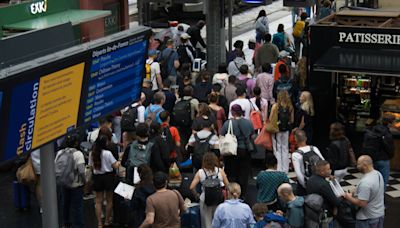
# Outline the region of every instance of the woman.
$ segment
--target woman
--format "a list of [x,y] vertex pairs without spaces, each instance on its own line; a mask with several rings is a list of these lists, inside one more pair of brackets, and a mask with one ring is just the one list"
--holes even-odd
[[268,118],[268,101],[265,99],[261,97],[261,88],[257,86],[253,88],[253,91],[254,97],[249,100],[252,102],[252,106],[257,110],[261,111],[262,118],[263,122],[266,122]]
[[236,104],[231,107],[231,112],[233,118],[225,122],[221,130],[221,135],[224,136],[228,130],[229,122],[232,121],[233,133],[236,136],[238,145],[237,152],[237,156],[224,156],[225,168],[226,173],[230,181],[238,182],[241,187],[243,195],[247,194],[246,193],[248,182],[248,177],[250,172],[251,166],[251,149],[250,140],[251,136],[254,132],[254,129],[250,121],[244,118],[243,119],[244,112],[240,105]]
[[296,128],[293,129],[293,132],[298,129],[305,131],[307,138],[307,144],[310,145],[312,144],[313,132],[313,119],[315,112],[314,113],[314,108],[313,101],[311,93],[307,91],[303,91],[300,96],[300,108],[296,116],[295,124]]
[[196,191],[196,187],[200,182],[201,184],[208,178],[216,178],[220,180],[220,184],[222,188],[223,187],[229,184],[228,180],[224,171],[224,170],[218,167],[218,159],[214,153],[207,153],[203,155],[202,169],[198,170],[194,177],[194,178],[190,186],[190,189],[195,195],[199,196],[200,201],[200,205],[201,225],[202,228],[211,228],[212,219],[216,209],[218,205],[212,206],[207,206],[204,201],[205,201],[205,197],[204,188],[202,189],[202,193],[200,195]]
[[288,93],[285,89],[278,92],[277,101],[272,107],[269,119],[272,124],[278,127],[278,132],[272,134],[273,148],[274,154],[278,161],[277,168],[278,171],[282,171],[288,174],[289,168],[289,144],[288,146],[289,134],[290,128],[294,121],[294,111],[292,103]]
[[279,186],[283,183],[289,183],[289,179],[287,175],[283,172],[277,170],[277,160],[272,153],[267,153],[265,158],[266,162],[266,170],[260,172],[257,176],[257,182],[256,186],[258,191],[257,198],[257,203],[264,203],[268,205],[268,209],[274,211],[278,210],[278,199],[277,190]]
[[288,34],[286,34],[283,24],[279,24],[277,29],[277,33],[273,35],[272,43],[274,44],[278,47],[279,51],[281,51],[285,50],[291,53],[295,52],[294,51],[291,47],[293,46],[289,38]]
[[255,20],[256,38],[256,42],[260,44],[261,44],[261,41],[264,40],[264,36],[268,33],[269,33],[269,24],[265,9],[260,11],[256,19]]
[[218,206],[215,212],[214,217],[212,223],[212,227],[224,228],[239,227],[250,227],[250,224],[255,224],[255,220],[254,220],[251,208],[246,204],[241,202],[239,198],[241,194],[241,188],[239,184],[235,183],[230,183],[227,185],[228,195],[228,200]]
[[138,172],[140,179],[140,183],[136,186],[131,202],[131,207],[133,211],[133,215],[130,222],[130,227],[136,228],[140,226],[143,222],[146,216],[145,210],[146,208],[146,202],[147,198],[155,192],[155,188],[153,184],[153,174],[151,169],[147,164],[143,164],[138,167]]
[[323,155],[326,160],[330,163],[333,174],[340,183],[347,173],[347,168],[350,164],[350,156],[349,151],[351,147],[350,141],[346,138],[344,128],[341,123],[336,122],[330,125],[330,134],[329,139],[330,137],[331,142],[327,150]]
[[119,158],[119,153],[118,155],[119,148],[117,144],[113,143],[112,139],[113,135],[111,130],[107,127],[101,127],[99,130],[98,138],[100,135],[104,135],[107,139],[107,145],[106,150],[109,150],[113,155],[116,160],[120,159]]
[[211,123],[215,124],[216,122],[216,116],[212,113],[210,108],[207,103],[200,103],[198,106],[198,112],[196,117],[193,121],[191,129],[192,129],[193,133],[200,131],[202,128],[203,130],[203,124],[204,120],[211,121]]
[[103,197],[105,193],[107,205],[106,208],[106,213],[104,226],[109,226],[111,221],[110,222],[111,213],[113,206],[113,202],[114,178],[113,169],[117,169],[121,164],[115,159],[113,155],[110,151],[106,149],[107,147],[108,138],[104,135],[99,134],[94,144],[93,149],[89,156],[89,166],[91,166],[93,170],[93,189],[96,194],[95,202],[96,214],[98,222],[98,228],[103,227],[102,220],[102,213]]
[[216,122],[215,129],[217,133],[218,135],[219,133],[221,128],[226,119],[226,115],[224,109],[220,106],[218,105],[219,99],[219,95],[216,93],[211,93],[209,96],[209,107],[210,109],[213,113],[216,118]]

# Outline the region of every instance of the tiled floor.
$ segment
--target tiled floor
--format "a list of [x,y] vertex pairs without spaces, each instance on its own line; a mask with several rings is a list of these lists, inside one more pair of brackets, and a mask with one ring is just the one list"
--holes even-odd
[[[354,169],[349,169],[348,172],[349,173],[344,179],[341,183],[342,186],[345,191],[350,190],[350,191],[354,189],[356,187],[363,175],[362,173],[358,172],[358,170]],[[386,192],[386,196],[387,195],[394,198],[400,198],[400,173],[391,173],[388,184]],[[288,174],[291,183],[295,183],[296,181],[296,175],[293,171]]]

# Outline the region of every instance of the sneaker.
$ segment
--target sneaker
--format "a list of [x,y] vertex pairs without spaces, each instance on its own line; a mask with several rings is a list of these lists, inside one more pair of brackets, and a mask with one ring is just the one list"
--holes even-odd
[[84,200],[89,200],[95,198],[95,195],[93,194],[88,194],[84,196],[83,199]]
[[43,210],[41,206],[40,208],[40,211],[39,211],[41,215],[43,212]]

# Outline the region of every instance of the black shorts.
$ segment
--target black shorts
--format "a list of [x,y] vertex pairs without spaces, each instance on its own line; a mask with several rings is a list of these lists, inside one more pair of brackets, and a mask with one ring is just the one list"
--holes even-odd
[[114,180],[115,176],[113,172],[108,172],[110,173],[100,174],[93,174],[93,191],[97,192],[106,191],[113,191],[114,189]]

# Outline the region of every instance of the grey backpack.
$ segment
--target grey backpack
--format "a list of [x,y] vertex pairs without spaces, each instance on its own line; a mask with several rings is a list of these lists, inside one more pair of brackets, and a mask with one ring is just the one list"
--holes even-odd
[[304,197],[304,220],[305,222],[304,227],[307,228],[319,228],[319,224],[321,224],[323,219],[324,219],[324,210],[323,206],[324,200],[321,195],[317,194],[309,194]]
[[69,188],[72,187],[75,177],[75,163],[73,155],[73,153],[77,151],[75,148],[65,148],[58,153],[55,159],[55,169],[56,179],[57,185]]

